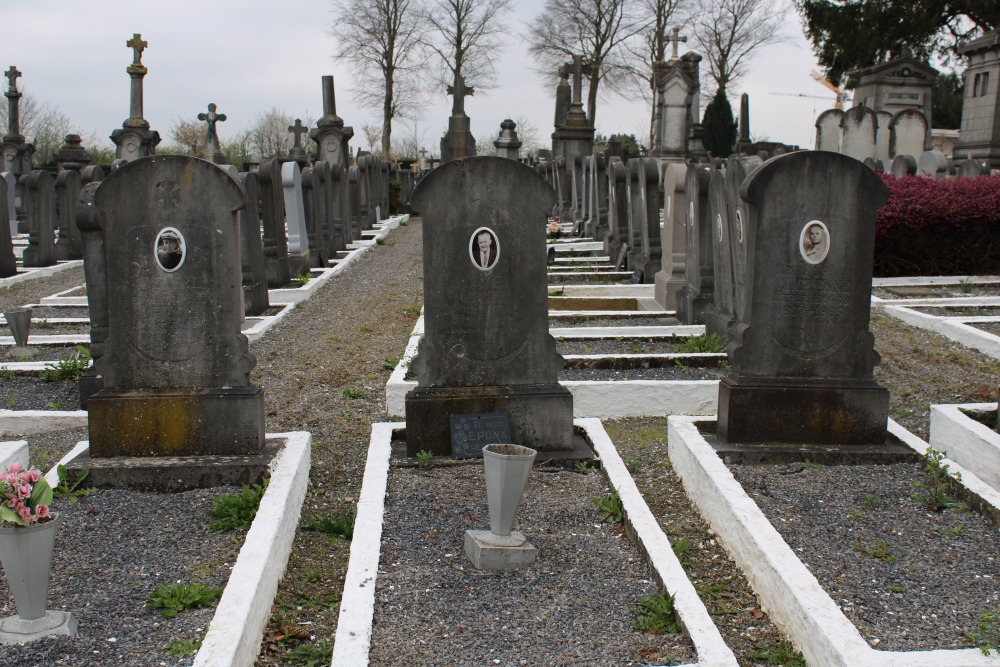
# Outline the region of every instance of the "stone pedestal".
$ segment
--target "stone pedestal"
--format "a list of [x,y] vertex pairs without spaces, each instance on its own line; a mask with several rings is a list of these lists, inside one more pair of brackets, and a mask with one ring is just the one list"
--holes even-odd
[[685,285],[677,291],[676,316],[678,320],[685,324],[705,323],[706,314],[713,303],[713,297],[711,292],[699,294],[695,294],[689,286]]
[[720,381],[719,389],[717,433],[721,441],[738,443],[779,442],[813,444],[884,444],[890,393],[873,381],[770,379],[743,379],[728,377]]
[[505,570],[520,569],[530,566],[535,562],[537,555],[537,550],[532,544],[528,542],[523,534],[513,530],[509,536],[503,537],[495,535],[490,530],[466,530],[464,546],[466,554],[477,569],[492,570]]
[[449,128],[446,134],[440,141],[441,158],[442,162],[476,155],[476,141],[471,132],[471,121],[469,117],[463,114],[458,116],[453,114],[449,119]]
[[71,613],[62,611],[50,611],[37,619],[25,620],[16,615],[0,620],[0,644],[23,644],[43,638],[56,635],[73,636],[77,635],[77,621]]
[[417,388],[406,395],[407,456],[415,456],[419,451],[429,450],[440,456],[451,456],[450,414],[505,413],[509,415],[512,441],[541,452],[568,451],[572,449],[573,425],[572,395],[569,390],[557,384],[549,385],[527,385]]
[[89,398],[88,405],[91,453],[92,457],[135,456],[177,456],[201,454],[257,454],[264,445],[264,413],[262,388],[252,386],[209,389],[148,389],[129,391],[103,389]]

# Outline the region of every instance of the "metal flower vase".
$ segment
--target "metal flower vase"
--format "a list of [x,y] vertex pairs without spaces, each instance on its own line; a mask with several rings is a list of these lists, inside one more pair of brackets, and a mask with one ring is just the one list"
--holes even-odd
[[68,612],[47,611],[46,607],[50,580],[55,533],[59,523],[59,515],[53,515],[53,520],[29,526],[0,526],[0,562],[4,575],[14,599],[17,615],[0,619],[0,643],[21,643],[52,634],[75,634],[76,622]]
[[483,453],[491,532],[496,536],[505,537],[510,536],[514,519],[521,502],[537,451],[527,447],[511,444],[493,444],[484,447]]

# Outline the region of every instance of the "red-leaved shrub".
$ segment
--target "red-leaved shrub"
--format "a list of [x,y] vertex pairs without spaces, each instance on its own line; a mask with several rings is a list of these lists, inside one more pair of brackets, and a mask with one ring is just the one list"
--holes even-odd
[[967,275],[1000,273],[1000,175],[961,179],[934,180],[916,176],[896,178],[889,174],[881,174],[890,194],[889,199],[877,213],[874,272],[876,276],[921,275]]

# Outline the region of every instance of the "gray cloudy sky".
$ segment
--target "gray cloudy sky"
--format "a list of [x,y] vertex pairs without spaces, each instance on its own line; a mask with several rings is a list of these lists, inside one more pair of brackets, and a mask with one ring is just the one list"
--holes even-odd
[[[321,75],[335,75],[339,115],[356,128],[354,147],[367,147],[359,129],[364,122],[380,124],[380,112],[358,108],[349,92],[353,83],[350,65],[333,61],[334,41],[327,33],[332,14],[329,0],[298,0],[282,3],[264,0],[227,0],[151,2],[118,0],[74,1],[6,0],[3,21],[9,27],[3,39],[4,69],[15,64],[23,74],[19,89],[41,102],[53,104],[72,119],[82,134],[106,137],[128,117],[129,78],[125,70],[133,54],[124,44],[137,31],[149,43],[142,60],[149,70],[144,84],[144,116],[167,142],[170,128],[179,119],[193,119],[213,101],[229,120],[218,127],[222,139],[248,126],[256,115],[276,107],[295,116],[317,118],[322,114]],[[740,92],[751,94],[751,131],[757,137],[812,147],[815,115],[832,105],[832,100],[771,95],[775,92],[828,96],[827,91],[808,76],[816,63],[802,35],[797,15],[790,11],[783,31],[791,38],[787,43],[763,48],[752,61],[750,73],[730,93],[736,111]],[[546,139],[552,130],[554,92],[534,70],[523,39],[523,23],[539,13],[541,0],[514,0],[509,47],[498,57],[498,87],[467,99],[466,107],[477,139],[495,138],[503,118],[525,115]],[[647,134],[649,109],[638,93],[632,100],[610,95],[598,107],[598,132]],[[441,92],[426,108],[416,127],[423,144],[435,153],[450,112],[450,99]],[[394,134],[413,134],[412,126],[394,126]]]

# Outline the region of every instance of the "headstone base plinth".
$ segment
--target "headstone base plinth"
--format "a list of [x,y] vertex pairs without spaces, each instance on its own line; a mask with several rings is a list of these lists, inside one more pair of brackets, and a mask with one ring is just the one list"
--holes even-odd
[[71,613],[62,611],[46,611],[44,615],[37,619],[25,620],[16,615],[0,619],[0,644],[23,644],[49,636],[58,635],[73,636],[77,635],[77,621]]
[[717,436],[721,441],[738,443],[777,442],[808,444],[880,444],[885,443],[889,402],[889,392],[872,381],[832,381],[781,379],[741,379],[730,376],[720,381],[719,387]]
[[709,293],[696,294],[686,285],[677,291],[676,317],[684,325],[706,324],[706,314],[713,304],[713,294]]
[[38,356],[39,352],[37,349],[26,346],[16,346],[9,349],[6,355],[7,357],[16,361],[24,361],[32,359]]
[[464,546],[466,554],[476,568],[486,570],[507,570],[527,568],[535,562],[537,555],[537,549],[527,541],[524,535],[518,531],[512,531],[509,536],[503,537],[495,535],[490,530],[466,530]]
[[269,288],[280,288],[288,286],[291,281],[292,274],[290,268],[289,258],[287,256],[279,258],[265,258],[265,271],[266,283]]
[[96,374],[92,365],[79,379],[78,383],[80,398],[80,409],[86,410],[89,398],[98,392],[103,388],[103,377]]
[[677,295],[677,291],[685,286],[685,281],[681,278],[672,277],[671,275],[663,271],[657,271],[654,276],[654,296],[655,300],[660,306],[666,310],[677,310],[679,307]]
[[559,385],[513,385],[508,386],[450,387],[439,388],[433,387],[413,389],[406,395],[406,408],[407,456],[416,456],[419,451],[428,450],[439,456],[451,456],[450,415],[505,412],[509,415],[512,442],[541,452],[568,451],[573,450],[573,399],[569,390]]
[[86,485],[99,488],[128,489],[143,492],[176,493],[199,488],[212,488],[222,486],[238,486],[259,483],[262,478],[269,476],[271,462],[283,446],[283,439],[273,439],[267,441],[260,453],[248,455],[148,456],[91,457],[90,448],[84,448],[64,464],[68,477],[74,479],[83,472],[87,472]]
[[263,389],[253,386],[211,389],[145,389],[138,391],[104,389],[88,398],[88,415],[91,453],[92,457],[141,456],[242,455],[259,453],[265,443]]
[[295,252],[289,251],[288,257],[290,276],[305,275],[309,275],[311,267],[310,252],[308,250],[301,252]]
[[709,307],[704,314],[705,334],[710,335],[715,334],[725,344],[728,340],[728,328],[732,322],[731,315],[722,313],[713,307]]

